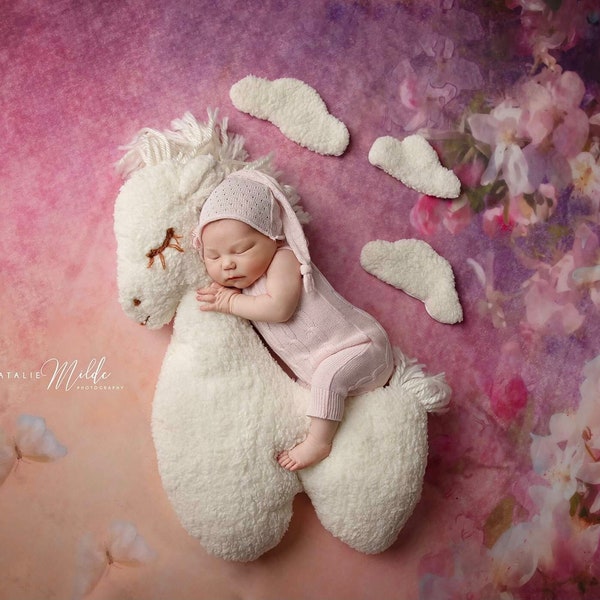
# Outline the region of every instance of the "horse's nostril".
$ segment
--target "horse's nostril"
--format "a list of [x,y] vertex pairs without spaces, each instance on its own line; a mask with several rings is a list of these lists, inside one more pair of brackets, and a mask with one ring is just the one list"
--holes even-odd
[[141,300],[137,298],[134,298],[132,302],[134,306],[138,307],[141,303]]

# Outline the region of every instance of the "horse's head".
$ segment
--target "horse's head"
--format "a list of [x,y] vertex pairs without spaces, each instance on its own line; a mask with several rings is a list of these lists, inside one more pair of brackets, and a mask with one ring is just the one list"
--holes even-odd
[[197,252],[192,246],[191,232],[196,224],[202,203],[218,183],[230,172],[244,165],[243,141],[239,136],[227,137],[226,121],[219,126],[215,121],[215,115],[210,115],[207,123],[200,124],[188,113],[183,119],[173,122],[174,131],[162,132],[146,129],[141,131],[118,166],[127,178],[116,199],[114,215],[114,228],[117,240],[117,271],[120,302],[128,317],[150,328],[162,327],[172,319],[184,291],[206,281],[206,272]]
[[[158,328],[168,323],[173,317],[183,293],[188,289],[206,283],[208,276],[198,253],[192,246],[192,231],[197,223],[200,210],[205,200],[215,187],[229,174],[244,167],[255,168],[273,176],[269,156],[248,164],[242,136],[228,134],[226,119],[217,125],[216,114],[210,113],[207,123],[198,123],[190,113],[172,123],[173,130],[164,132],[142,129],[117,167],[126,178],[116,200],[114,215],[114,228],[117,240],[117,271],[120,302],[128,317],[150,328]],[[298,198],[291,186],[283,187],[301,222],[307,222],[307,216],[297,204]]]

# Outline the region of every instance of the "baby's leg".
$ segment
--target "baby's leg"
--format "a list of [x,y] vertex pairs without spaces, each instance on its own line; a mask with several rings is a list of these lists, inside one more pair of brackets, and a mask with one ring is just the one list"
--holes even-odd
[[340,422],[311,416],[311,421],[308,434],[305,440],[290,450],[283,451],[277,458],[279,464],[287,470],[294,471],[305,468],[319,462],[328,456],[330,453],[334,436]]
[[278,457],[278,461],[283,468],[295,471],[317,463],[330,455],[333,439],[343,414],[345,400],[350,387],[354,385],[357,379],[362,380],[364,376],[360,368],[365,364],[364,357],[370,345],[365,343],[342,350],[329,356],[320,363],[313,374],[311,382],[312,401],[307,414],[311,419],[308,435],[303,441],[290,450],[282,452]]
[[387,337],[384,333],[376,342],[369,342],[348,348],[331,355],[320,363],[313,375],[311,383],[312,393],[312,402],[307,413],[311,418],[309,432],[305,440],[290,450],[284,451],[277,457],[280,465],[288,470],[298,470],[317,463],[327,457],[331,453],[332,442],[344,410],[344,403],[347,396],[362,393],[383,385],[387,382],[393,370],[393,353]]

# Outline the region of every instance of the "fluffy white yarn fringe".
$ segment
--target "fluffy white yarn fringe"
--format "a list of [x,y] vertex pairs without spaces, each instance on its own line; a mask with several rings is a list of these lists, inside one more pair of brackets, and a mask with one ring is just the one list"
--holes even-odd
[[395,354],[396,368],[394,376],[402,389],[414,395],[427,412],[436,413],[442,413],[447,412],[451,394],[451,389],[445,379],[445,373],[441,373],[434,375],[426,375],[423,370],[423,365],[418,363],[415,359],[410,359],[396,349]]

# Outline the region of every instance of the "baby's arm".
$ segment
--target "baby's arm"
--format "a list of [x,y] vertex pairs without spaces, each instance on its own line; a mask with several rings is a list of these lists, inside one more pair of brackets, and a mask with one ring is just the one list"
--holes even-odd
[[213,283],[211,287],[215,297],[212,301],[206,294],[202,299],[208,303],[200,308],[203,310],[213,310],[236,315],[243,318],[255,321],[274,322],[285,322],[294,314],[301,296],[302,282],[299,263],[293,252],[286,250],[280,250],[275,255],[266,273],[266,281],[267,293],[256,296],[240,294],[237,289],[223,287]]

